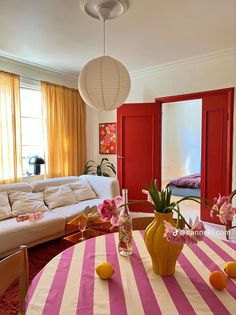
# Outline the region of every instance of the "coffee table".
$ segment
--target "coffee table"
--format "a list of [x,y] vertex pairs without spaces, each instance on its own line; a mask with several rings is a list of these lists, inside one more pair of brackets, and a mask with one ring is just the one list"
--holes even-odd
[[[83,232],[83,236],[87,239],[98,236],[110,233],[117,232],[118,232],[118,227],[112,227],[112,226],[109,221],[105,221],[101,220],[99,217],[95,219],[93,218],[89,218],[87,222],[86,230]],[[65,241],[75,244],[80,242],[81,234],[80,230],[79,229],[79,221],[83,218],[83,214],[81,214],[76,217],[67,223],[66,222],[65,233],[66,236],[62,239]]]

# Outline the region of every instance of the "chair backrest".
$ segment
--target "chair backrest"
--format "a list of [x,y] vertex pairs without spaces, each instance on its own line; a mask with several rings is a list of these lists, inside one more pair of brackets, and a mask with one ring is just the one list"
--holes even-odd
[[4,293],[11,284],[19,277],[19,310],[20,314],[24,314],[24,303],[26,294],[28,289],[29,279],[28,255],[26,245],[20,246],[20,250],[13,254],[7,257],[0,261],[0,297]]
[[146,217],[136,217],[132,218],[132,224],[133,230],[143,230],[153,221],[154,217],[155,216],[148,216]]

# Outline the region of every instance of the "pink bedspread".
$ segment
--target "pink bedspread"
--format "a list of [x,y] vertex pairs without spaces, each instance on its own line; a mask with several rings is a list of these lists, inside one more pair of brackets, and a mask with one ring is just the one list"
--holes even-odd
[[187,188],[192,188],[196,189],[200,188],[201,179],[200,174],[201,173],[197,173],[197,174],[190,175],[176,178],[171,180],[169,184],[170,185],[178,187]]

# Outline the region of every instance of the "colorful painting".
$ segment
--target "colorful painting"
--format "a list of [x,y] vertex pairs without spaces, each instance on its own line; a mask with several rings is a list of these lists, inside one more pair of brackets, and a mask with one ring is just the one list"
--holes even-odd
[[116,123],[100,123],[99,126],[99,154],[116,154]]

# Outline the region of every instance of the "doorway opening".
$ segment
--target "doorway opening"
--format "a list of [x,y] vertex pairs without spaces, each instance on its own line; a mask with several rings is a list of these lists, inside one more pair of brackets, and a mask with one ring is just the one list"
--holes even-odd
[[[202,119],[202,99],[194,99],[196,100],[191,100],[167,103],[162,106],[162,176],[162,188],[168,185],[172,192],[172,200],[176,201],[186,196],[201,196],[201,141]],[[185,217],[200,216],[200,205],[193,201],[185,201],[183,206],[185,213],[184,212]]]
[[[231,192],[232,176],[232,149],[233,127],[233,102],[234,88],[227,88],[225,89],[215,90],[182,95],[170,96],[155,99],[156,104],[162,109],[166,103],[195,100],[200,98],[202,101],[202,115],[201,138],[201,196],[202,200],[200,208],[200,219],[206,221],[219,224],[220,222],[218,218],[212,218],[210,215],[209,207],[203,200],[212,200],[219,194],[227,196]],[[162,118],[160,124],[160,132],[158,136],[160,140],[160,154],[161,156],[162,143]],[[162,183],[161,177],[162,175],[160,171],[159,176],[159,182]]]

